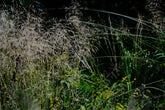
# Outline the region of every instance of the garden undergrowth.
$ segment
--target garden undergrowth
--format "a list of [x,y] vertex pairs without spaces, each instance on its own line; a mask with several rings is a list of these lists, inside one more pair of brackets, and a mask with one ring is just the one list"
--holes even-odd
[[[128,110],[132,110],[161,109],[165,108],[164,99],[165,88],[164,75],[165,60],[164,41],[164,33],[158,29],[154,28],[152,23],[145,21],[140,18],[134,18],[116,13],[99,10],[88,9],[88,11],[94,11],[100,13],[108,14],[112,16],[108,22],[110,26],[93,21],[84,21],[82,17],[83,15],[82,10],[87,11],[87,9],[78,8],[79,4],[77,2],[73,2],[71,8],[66,8],[68,12],[67,19],[63,20],[42,18],[36,14],[37,12],[31,7],[27,10],[19,5],[14,7],[14,15],[8,13],[3,9],[0,14],[0,80],[0,109],[5,110],[71,110]],[[136,27],[129,27],[125,24],[119,23],[119,27],[113,26],[113,18],[121,18],[132,20],[137,23]]]

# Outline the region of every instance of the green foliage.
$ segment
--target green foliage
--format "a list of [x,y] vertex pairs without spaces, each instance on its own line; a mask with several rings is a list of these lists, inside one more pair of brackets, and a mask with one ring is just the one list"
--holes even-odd
[[[21,10],[27,12],[26,18],[22,23],[18,18],[19,14],[15,12],[16,13],[12,20],[8,19],[8,15],[2,10],[0,21],[0,45],[1,43],[0,52],[0,109],[9,110],[14,110],[18,109],[23,110],[59,110],[63,109],[70,110],[88,110],[92,109],[103,110],[131,110],[135,109],[139,110],[152,109],[163,109],[165,105],[164,95],[165,91],[164,71],[165,63],[164,39],[163,33],[158,30],[153,28],[151,23],[147,21],[144,21],[140,18],[134,18],[120,14],[101,10],[83,9],[85,10],[108,14],[114,19],[120,17],[120,19],[132,20],[137,23],[137,27],[128,27],[121,23],[117,24],[120,27],[113,26],[113,21],[109,18],[110,27],[103,23],[99,24],[95,22],[81,21],[80,18],[81,14],[80,10],[74,9],[69,9],[73,12],[68,14],[68,19],[62,21],[42,19],[29,12],[26,10]],[[52,25],[44,30],[43,27],[42,20]],[[102,50],[107,55],[103,55],[99,53],[98,49]],[[32,0],[28,2],[22,1],[22,3],[29,4]],[[94,57],[97,51],[100,56]],[[108,69],[108,66],[110,66],[116,69]],[[104,47],[100,44],[104,42]],[[111,75],[115,77],[107,77]],[[20,29],[19,26],[23,26]],[[108,75],[106,74],[108,70]]]

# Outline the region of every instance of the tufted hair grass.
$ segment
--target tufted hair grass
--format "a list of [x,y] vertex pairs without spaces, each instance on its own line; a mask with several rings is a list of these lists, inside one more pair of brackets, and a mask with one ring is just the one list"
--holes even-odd
[[[164,65],[164,34],[158,30],[154,29],[151,23],[144,20],[139,15],[139,18],[135,18],[116,13],[101,10],[87,9],[79,9],[80,5],[76,2],[73,2],[71,7],[66,8],[67,14],[65,15],[66,19],[48,18],[46,13],[42,10],[36,10],[34,6],[24,7],[16,4],[8,11],[1,9],[0,14],[0,97],[0,108],[5,109],[39,110],[42,109],[83,109],[129,109],[134,108],[143,109],[147,106],[151,107],[152,102],[158,105],[159,100],[154,93],[152,97],[152,90],[156,90],[164,94],[164,80],[157,74],[162,74]],[[100,13],[108,14],[108,24],[95,22],[90,17],[89,21],[83,21],[83,10],[88,11],[94,11]],[[136,27],[128,27],[125,23],[125,19],[137,22]],[[120,17],[118,18],[122,21],[116,24],[116,19],[111,19]],[[160,83],[160,88],[153,86]],[[153,102],[154,98],[158,100],[157,102]],[[153,80],[155,77],[157,81]]]
[[[2,105],[2,109],[41,109],[47,109],[52,107],[48,106],[53,102],[49,102],[49,98],[55,95],[52,91],[57,92],[60,90],[53,90],[59,87],[64,88],[58,84],[66,80],[62,78],[67,74],[67,70],[72,70],[69,74],[71,78],[68,79],[72,86],[79,82],[79,77],[77,69],[75,71],[71,69],[83,67],[90,68],[90,67],[87,61],[87,57],[91,57],[92,53],[96,51],[94,43],[98,42],[98,36],[93,36],[96,32],[98,28],[89,28],[92,26],[79,22],[71,22],[65,21],[65,22],[55,19],[50,19],[46,21],[44,17],[40,14],[47,15],[41,11],[39,15],[32,5],[25,9],[22,5],[17,5],[17,4],[12,7],[11,14],[5,11],[5,9],[0,10],[0,55],[1,63],[0,61],[2,94],[1,93]],[[67,13],[67,20],[75,20],[79,21],[81,12],[73,10]],[[60,95],[61,91],[57,96]]]

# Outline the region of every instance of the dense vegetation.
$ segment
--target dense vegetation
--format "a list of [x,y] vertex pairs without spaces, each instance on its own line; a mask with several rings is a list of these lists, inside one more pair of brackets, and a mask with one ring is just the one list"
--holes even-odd
[[[165,109],[165,38],[165,32],[162,24],[159,24],[147,16],[143,16],[144,13],[137,13],[136,17],[127,16],[123,14],[104,10],[86,8],[80,5],[81,2],[73,1],[66,5],[66,7],[60,7],[50,8],[45,6],[34,0],[13,0],[13,2],[9,2],[2,0],[1,2],[0,15],[0,110],[63,110],[78,110],[136,110],[161,110]],[[114,6],[111,4],[113,10],[118,10],[121,2]],[[65,15],[61,16],[58,11]],[[92,4],[97,1],[93,0]]]

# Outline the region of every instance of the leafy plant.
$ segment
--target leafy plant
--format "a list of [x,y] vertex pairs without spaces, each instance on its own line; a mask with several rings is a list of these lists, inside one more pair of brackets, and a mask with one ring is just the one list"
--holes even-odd
[[[67,19],[54,19],[43,17],[43,15],[47,16],[43,9],[40,14],[35,10],[34,6],[30,5],[33,0],[29,1],[20,1],[20,2],[27,5],[27,7],[20,5],[10,6],[15,10],[10,10],[15,14],[6,13],[5,9],[7,5],[1,10],[0,17],[0,97],[0,108],[8,110],[12,109],[29,110],[41,109],[53,110],[68,109],[75,110],[79,109],[83,110],[88,109],[93,109],[104,110],[110,109],[114,110],[127,109],[163,109],[164,103],[165,84],[164,79],[164,64],[165,58],[163,33],[158,29],[152,28],[153,24],[147,21],[143,20],[141,16],[135,18],[117,13],[100,10],[79,8],[79,4],[77,2],[73,2],[71,7],[62,9],[68,11]],[[86,20],[83,16],[83,11],[93,11],[99,14],[103,13],[108,15],[108,23],[104,18],[101,20],[90,18],[90,21],[84,21]],[[136,23],[136,27],[128,27],[126,22],[131,21]],[[116,20],[121,19],[121,23]]]

